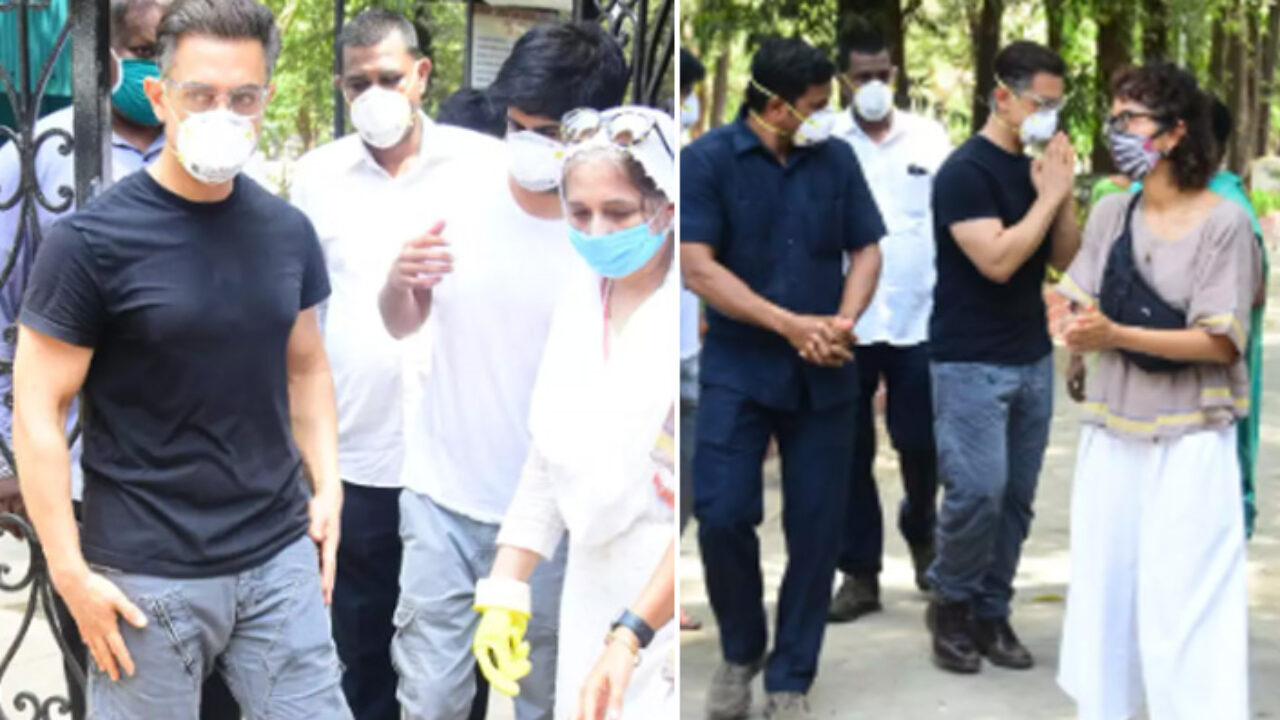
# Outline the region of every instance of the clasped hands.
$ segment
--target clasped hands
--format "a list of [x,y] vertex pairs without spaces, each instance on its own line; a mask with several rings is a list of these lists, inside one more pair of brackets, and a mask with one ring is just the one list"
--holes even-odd
[[793,315],[787,321],[783,334],[802,359],[813,364],[826,367],[840,367],[854,359],[853,348],[855,341],[853,330],[853,320],[842,316]]

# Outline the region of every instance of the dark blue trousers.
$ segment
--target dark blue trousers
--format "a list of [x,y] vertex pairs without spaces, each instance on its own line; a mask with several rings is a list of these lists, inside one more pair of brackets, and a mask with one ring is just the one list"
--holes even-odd
[[396,698],[397,675],[392,665],[389,648],[394,630],[392,620],[398,597],[402,549],[399,531],[399,488],[375,488],[344,482],[344,500],[336,579],[332,605],[333,633],[339,656],[344,666],[343,689],[356,720],[400,720],[400,708]]
[[874,420],[874,397],[882,377],[886,385],[886,423],[891,441],[898,454],[905,494],[898,511],[898,528],[909,545],[920,545],[932,540],[936,519],[938,478],[934,437],[930,370],[927,344],[899,347],[884,344],[875,344],[856,348],[860,387],[854,431],[855,447],[842,547],[838,567],[843,572],[862,577],[879,575],[884,543],[883,515],[873,470],[876,456],[876,430]]
[[763,406],[744,394],[721,386],[703,384],[697,412],[697,443],[693,462],[696,479],[694,512],[699,521],[699,541],[710,602],[719,626],[723,658],[742,665],[762,658],[768,643],[759,542],[755,527],[763,521],[762,463],[771,436],[777,437],[782,461],[783,527],[789,555],[779,594],[775,643],[764,672],[767,692],[807,692],[815,676],[824,632],[849,482],[849,468],[853,447],[854,403],[818,411],[805,401],[797,411],[783,411]]

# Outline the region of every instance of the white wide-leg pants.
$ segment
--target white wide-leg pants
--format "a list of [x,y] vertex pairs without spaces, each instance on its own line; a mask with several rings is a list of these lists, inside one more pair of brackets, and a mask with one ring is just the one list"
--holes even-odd
[[1071,575],[1057,682],[1076,702],[1081,720],[1124,720],[1137,714],[1145,697],[1150,720],[1244,720],[1248,717],[1247,606],[1241,488],[1234,427],[1197,432],[1173,440],[1145,441],[1124,438],[1092,425],[1082,429],[1072,497],[1070,540]]

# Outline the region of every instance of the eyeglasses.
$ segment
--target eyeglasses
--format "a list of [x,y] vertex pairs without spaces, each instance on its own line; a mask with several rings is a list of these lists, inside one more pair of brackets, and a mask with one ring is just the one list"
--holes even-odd
[[1060,98],[1052,99],[1041,96],[1028,90],[1021,91],[1017,91],[1011,88],[1001,80],[997,79],[997,85],[1019,98],[1026,98],[1031,100],[1035,105],[1037,111],[1043,110],[1053,112],[1057,112],[1062,110],[1066,102],[1066,98]]
[[244,85],[228,91],[223,91],[206,84],[197,82],[180,82],[165,78],[166,87],[176,88],[176,98],[179,108],[188,115],[206,112],[218,107],[221,97],[226,96],[226,105],[233,113],[246,117],[259,117],[264,110],[269,89],[267,86],[253,85]]
[[1107,128],[1113,132],[1121,133],[1126,132],[1134,119],[1141,118],[1148,118],[1163,126],[1167,123],[1167,116],[1151,112],[1128,110],[1123,110],[1109,117],[1106,121]]
[[674,154],[670,145],[659,128],[654,117],[638,112],[624,111],[611,114],[607,117],[597,110],[589,108],[579,108],[569,112],[562,118],[560,136],[565,143],[578,143],[591,139],[603,132],[610,142],[621,147],[629,147],[640,144],[651,134],[656,134],[668,154],[674,158]]

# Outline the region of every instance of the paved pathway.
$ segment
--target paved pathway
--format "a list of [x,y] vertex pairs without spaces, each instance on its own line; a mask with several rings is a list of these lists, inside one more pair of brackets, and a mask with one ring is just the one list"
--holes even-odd
[[[833,626],[827,634],[819,676],[810,696],[814,711],[821,718],[863,719],[1052,720],[1073,717],[1073,706],[1053,682],[1068,574],[1068,508],[1078,429],[1074,404],[1062,392],[1060,355],[1057,406],[1052,438],[1035,508],[1037,513],[1016,582],[1014,625],[1039,662],[1031,672],[1006,671],[986,665],[979,676],[959,677],[936,670],[929,661],[928,636],[923,623],[924,600],[913,586],[907,549],[895,531],[886,538],[886,561],[882,580],[885,611],[848,625]],[[1263,442],[1259,464],[1260,523],[1249,547],[1249,569],[1252,701],[1254,718],[1280,718],[1280,543],[1280,380],[1280,273],[1271,281],[1272,293],[1268,323]],[[680,585],[684,605],[707,623],[707,629],[682,636],[682,719],[704,718],[705,689],[719,657],[716,630],[706,601],[693,529],[683,538]],[[769,609],[773,607],[786,556],[781,535],[777,466],[772,462],[766,469],[766,518],[761,530]],[[884,506],[892,512],[901,496],[899,474],[881,427],[881,449],[876,468]],[[762,686],[756,681],[756,713],[762,711]],[[886,530],[897,527],[892,518],[885,519]]]

